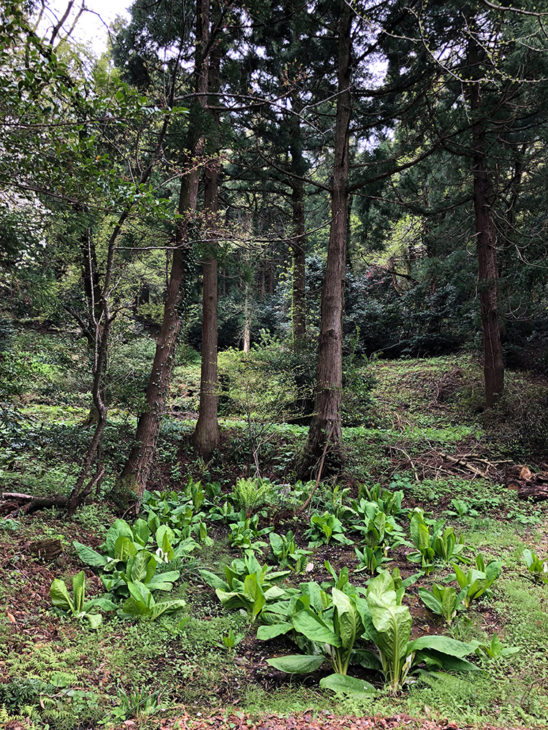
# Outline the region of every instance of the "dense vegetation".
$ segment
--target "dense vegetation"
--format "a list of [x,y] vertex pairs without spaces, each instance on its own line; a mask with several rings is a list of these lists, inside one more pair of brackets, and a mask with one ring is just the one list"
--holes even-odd
[[542,727],[546,716],[546,663],[548,348],[545,245],[546,19],[533,3],[346,1],[220,3],[216,0],[134,1],[129,22],[115,22],[108,51],[100,58],[71,40],[75,3],[56,19],[49,4],[7,0],[0,10],[0,540],[3,558],[0,669],[0,724],[9,728],[236,727],[247,716],[279,728],[278,715],[293,715],[292,726],[340,727],[336,715],[369,716],[382,727],[482,725]]

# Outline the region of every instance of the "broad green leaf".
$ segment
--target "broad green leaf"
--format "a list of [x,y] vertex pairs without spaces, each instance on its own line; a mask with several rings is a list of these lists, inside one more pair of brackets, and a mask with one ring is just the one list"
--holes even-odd
[[147,543],[149,539],[151,533],[148,525],[146,521],[139,517],[134,524],[132,529],[134,538],[137,542],[144,547]]
[[443,615],[443,609],[442,605],[438,599],[430,593],[431,592],[424,588],[418,588],[418,594],[421,599],[426,606],[434,613],[439,615]]
[[455,657],[464,657],[474,652],[478,646],[477,642],[464,642],[453,639],[450,637],[439,635],[432,635],[430,636],[422,636],[409,643],[408,648],[408,652],[429,649]]
[[230,586],[218,576],[210,571],[204,569],[200,569],[199,572],[200,575],[206,584],[214,588],[219,588],[225,590]]
[[117,519],[108,530],[105,539],[105,543],[107,551],[112,557],[114,554],[115,544],[117,539],[122,536],[128,537],[133,542],[133,533],[128,523],[122,519]]
[[332,593],[333,603],[335,607],[335,629],[340,639],[342,648],[347,649],[351,649],[354,645],[359,628],[360,621],[357,612],[348,596],[338,589],[333,588]]
[[98,597],[85,602],[84,609],[87,612],[91,608],[96,607],[104,611],[110,611],[118,609],[118,604],[115,603],[110,599],[106,597]]
[[378,633],[374,640],[383,657],[383,662],[387,662],[389,666],[397,666],[400,660],[409,654],[408,645],[411,630],[412,620],[409,610],[406,606],[397,605],[393,602],[386,602],[382,599],[390,596],[392,592],[382,595],[378,595],[374,593],[368,594],[367,599],[373,625]]
[[358,698],[368,696],[375,691],[373,685],[363,680],[345,675],[334,673],[320,680],[320,687],[331,690],[338,694],[342,694]]
[[278,586],[272,586],[264,592],[265,597],[268,601],[277,600],[285,595],[285,591]]
[[148,584],[153,577],[157,567],[157,563],[155,558],[148,550],[141,550],[129,559],[127,564],[126,575],[129,580],[134,581],[139,581]]
[[151,620],[154,620],[164,613],[170,613],[182,608],[187,604],[183,599],[178,599],[176,600],[164,601],[157,603],[151,608],[149,616]]
[[130,558],[137,553],[137,548],[132,538],[122,535],[116,539],[114,546],[114,558],[126,562]]
[[88,547],[77,541],[73,541],[73,544],[80,559],[84,563],[93,567],[104,567],[107,563],[107,559],[92,548]]
[[282,557],[283,551],[283,540],[281,536],[276,533],[269,533],[269,539],[270,543],[273,554],[278,558]]
[[293,629],[292,624],[287,622],[260,626],[257,632],[257,639],[265,641],[287,633]]
[[311,641],[319,643],[326,643],[334,647],[341,647],[341,639],[334,633],[333,629],[328,627],[325,622],[310,610],[300,610],[293,616],[292,621],[295,630],[302,634]]
[[54,579],[50,588],[50,597],[53,605],[66,611],[74,612],[74,605],[63,580],[59,579]]
[[325,657],[320,655],[289,655],[289,656],[267,659],[267,663],[282,672],[294,674],[304,674],[316,671],[325,662]]
[[102,614],[91,614],[87,613],[83,616],[89,623],[91,629],[97,630],[102,623]]
[[482,671],[481,669],[466,659],[436,651],[432,649],[424,649],[426,650],[417,652],[415,659],[415,664],[420,663],[424,661],[428,667],[434,667],[442,669],[446,671],[458,672],[469,671]]
[[73,577],[73,590],[74,610],[76,613],[80,613],[84,610],[85,596],[85,574],[83,570]]
[[133,582],[128,582],[128,588],[131,596],[135,601],[140,602],[147,608],[151,608],[155,602],[151,592],[144,584],[138,581]]

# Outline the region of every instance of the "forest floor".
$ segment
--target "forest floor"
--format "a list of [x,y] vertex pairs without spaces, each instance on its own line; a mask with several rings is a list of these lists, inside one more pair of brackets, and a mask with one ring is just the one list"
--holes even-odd
[[[194,457],[188,438],[194,423],[184,398],[163,425],[151,490],[163,490],[151,508],[159,514],[190,507],[197,480],[204,486],[203,504],[193,507],[209,533],[196,550],[164,566],[181,574],[167,598],[185,600],[185,607],[154,620],[128,620],[117,611],[107,613],[97,629],[52,607],[49,588],[56,577],[70,583],[73,575],[85,568],[87,597],[99,596],[104,590],[97,570],[83,564],[73,544],[74,540],[101,552],[107,532],[119,515],[106,494],[128,451],[134,420],[124,411],[114,411],[106,433],[104,457],[108,475],[99,498],[79,510],[72,521],[56,510],[0,519],[0,592],[0,728],[66,730],[105,727],[190,729],[217,728],[424,728],[545,728],[548,712],[548,587],[527,570],[522,553],[527,548],[548,559],[548,513],[545,502],[519,496],[546,486],[546,380],[523,373],[508,373],[506,397],[493,413],[481,410],[481,371],[468,355],[425,360],[379,361],[373,366],[375,381],[365,419],[344,428],[345,471],[338,479],[322,482],[306,515],[297,512],[314,485],[294,480],[294,458],[306,437],[306,427],[284,423],[265,425],[232,413],[223,419],[223,446],[209,463]],[[224,609],[199,572],[202,568],[223,576],[223,566],[238,558],[250,541],[261,563],[275,561],[269,546],[269,531],[294,533],[298,547],[307,548],[313,515],[335,515],[342,526],[327,542],[310,548],[306,574],[284,578],[283,587],[311,580],[328,586],[332,575],[348,567],[351,583],[365,589],[368,573],[359,571],[355,547],[364,548],[346,515],[353,501],[376,484],[404,495],[397,523],[408,533],[409,515],[418,506],[433,520],[444,519],[464,543],[466,556],[503,561],[502,573],[486,594],[456,615],[450,626],[421,602],[417,589],[451,581],[451,565],[440,560],[408,586],[404,600],[413,617],[412,638],[441,633],[462,641],[487,644],[496,633],[505,648],[520,649],[509,656],[472,656],[479,670],[464,674],[421,673],[413,676],[396,697],[385,690],[381,674],[358,668],[350,673],[374,685],[375,692],[366,697],[330,693],[318,686],[326,668],[304,675],[285,675],[267,663],[268,658],[295,653],[295,645],[285,636],[260,642],[245,613]],[[77,402],[51,405],[52,395],[37,394],[18,405],[14,425],[1,432],[0,492],[68,493],[90,432],[81,425],[87,411]],[[227,515],[226,505],[235,504],[235,479],[250,474],[254,448],[263,474],[275,484],[251,524]],[[421,567],[408,559],[413,547],[406,543],[390,549],[384,569],[398,568],[404,580]],[[187,377],[197,377],[188,367],[174,385],[183,394]],[[315,542],[326,542],[316,531]]]

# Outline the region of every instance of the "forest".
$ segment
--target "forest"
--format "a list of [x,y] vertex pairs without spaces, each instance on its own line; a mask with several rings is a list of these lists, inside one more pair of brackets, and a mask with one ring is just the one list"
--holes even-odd
[[0,15],[0,727],[12,730],[341,729],[490,730],[545,729],[548,712],[548,261],[547,254],[548,10],[532,0],[130,0],[108,29],[108,47],[102,52],[77,33],[88,16],[100,17],[93,0],[3,0]]

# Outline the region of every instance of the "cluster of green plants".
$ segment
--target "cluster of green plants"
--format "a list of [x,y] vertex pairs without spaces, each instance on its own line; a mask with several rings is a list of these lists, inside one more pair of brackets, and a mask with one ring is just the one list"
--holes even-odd
[[298,589],[287,592],[283,600],[274,604],[264,616],[266,623],[258,629],[257,637],[262,640],[268,640],[284,634],[293,640],[303,653],[268,659],[268,663],[282,672],[297,674],[314,672],[325,663],[329,663],[334,673],[321,680],[320,686],[351,695],[374,692],[374,687],[361,679],[348,676],[349,668],[353,666],[382,673],[387,687],[391,693],[398,693],[412,672],[437,672],[444,669],[452,671],[476,671],[477,667],[464,658],[477,650],[477,642],[460,642],[449,637],[429,635],[410,641],[412,620],[408,607],[402,604],[405,589],[398,575],[393,576],[387,571],[382,571],[368,582],[367,588],[353,586],[348,579],[348,571],[342,571],[334,585],[327,589],[315,582],[302,583]]

